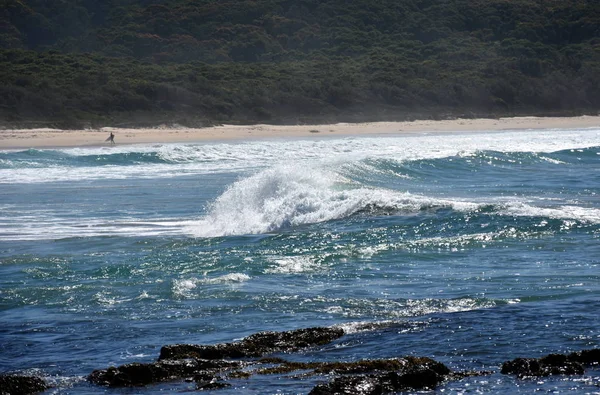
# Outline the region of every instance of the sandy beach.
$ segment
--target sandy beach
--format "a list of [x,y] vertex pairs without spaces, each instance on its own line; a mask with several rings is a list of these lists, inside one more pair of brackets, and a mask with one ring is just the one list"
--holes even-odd
[[407,133],[488,131],[541,129],[557,128],[562,129],[587,128],[600,127],[600,116],[581,116],[579,117],[524,117],[489,119],[462,119],[437,121],[425,120],[406,122],[397,122],[343,123],[323,125],[225,125],[205,128],[163,127],[137,129],[131,128],[105,128],[89,130],[27,129],[10,129],[0,130],[0,149],[12,149],[111,145],[106,140],[110,133],[114,133],[116,145],[129,144],[192,142],[215,140],[242,140],[262,138],[308,137],[368,135],[389,135]]

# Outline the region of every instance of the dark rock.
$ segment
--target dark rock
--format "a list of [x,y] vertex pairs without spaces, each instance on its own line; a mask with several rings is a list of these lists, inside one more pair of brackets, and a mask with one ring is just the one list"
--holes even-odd
[[110,367],[107,369],[97,370],[93,372],[88,376],[88,380],[93,383],[113,387],[128,387],[143,386],[154,383],[179,379],[200,374],[206,371],[217,371],[230,368],[236,368],[240,367],[240,362],[218,361],[219,362],[195,359],[189,360],[171,360],[145,364],[139,363],[126,364],[119,367]]
[[517,358],[513,360],[502,363],[501,374],[514,374],[520,377],[529,376],[539,376],[541,371],[539,363],[537,359],[529,358]]
[[29,376],[24,376],[5,374],[0,374],[0,395],[18,395],[33,394],[44,391],[50,388],[43,380],[37,377]]
[[347,394],[374,395],[409,390],[428,390],[435,389],[439,383],[444,380],[444,376],[437,373],[432,369],[428,368],[416,368],[403,372],[390,372],[379,375],[351,376],[344,376],[336,378],[328,384],[322,384],[315,386],[308,395]]
[[312,370],[318,374],[349,374],[368,373],[386,371],[395,371],[403,369],[409,362],[405,359],[389,359],[363,360],[355,362],[293,362],[284,360],[280,358],[263,358],[258,361],[259,363],[277,365],[257,370],[257,374],[275,374],[288,373],[297,370]]
[[190,358],[215,359],[257,357],[270,353],[295,351],[307,347],[326,344],[344,335],[343,329],[317,327],[283,332],[262,332],[254,334],[238,342],[210,345],[200,345],[182,344],[165,346],[161,348],[159,360],[170,359],[183,359]]
[[562,354],[550,354],[546,356],[538,359],[530,358],[519,358],[503,363],[501,370],[501,374],[514,374],[520,377],[559,375],[580,375],[584,373],[584,368],[581,363],[577,362]]
[[450,374],[451,370],[443,364],[430,358],[426,357],[414,357],[410,356],[405,358],[409,363],[408,368],[412,369],[416,368],[421,369],[425,368],[430,369],[437,373],[438,375],[445,376]]
[[465,378],[491,375],[495,373],[494,371],[461,371],[457,372],[455,371],[450,373],[447,377],[448,380],[461,380]]
[[231,385],[231,384],[223,382],[209,382],[211,383],[201,384],[203,385],[198,384],[196,388],[199,390],[211,390],[224,388],[232,386]]
[[570,361],[577,362],[587,365],[600,364],[600,349],[587,349],[589,350],[584,350],[577,352],[571,353],[568,357]]
[[223,388],[231,386],[231,384],[226,383],[219,377],[215,375],[208,373],[202,373],[194,377],[194,381],[196,382],[196,390],[210,390]]
[[[365,395],[389,393],[407,390],[435,389],[451,372],[446,366],[429,358],[407,357],[396,360],[386,360],[364,361],[348,364],[346,369],[335,368],[335,372],[353,372],[385,370],[393,370],[382,374],[360,375],[337,377],[329,383],[317,385],[309,394],[314,395],[337,394],[358,394]],[[314,371],[329,372],[322,367]]]
[[413,369],[401,374],[396,372],[392,372],[384,376],[384,383],[383,387],[386,392],[392,392],[407,389],[435,389],[439,383],[444,380],[444,376],[439,374],[433,369],[425,367],[426,368],[419,368]]
[[450,374],[450,370],[444,365],[434,360],[424,357],[407,357],[403,358],[363,360],[353,362],[293,362],[284,360],[280,358],[263,358],[258,361],[260,363],[277,365],[257,370],[257,374],[276,374],[287,373],[297,370],[311,370],[317,374],[358,374],[380,372],[408,371],[415,368],[427,368],[432,370],[442,376]]
[[379,394],[383,393],[381,387],[377,385],[377,380],[370,376],[349,376],[347,377],[339,377],[326,384],[320,384],[314,387],[309,393],[309,395],[329,395],[333,394],[338,395],[360,395]]
[[570,360],[568,356],[561,354],[550,354],[546,356],[539,359],[540,364],[547,374],[548,375],[579,375],[584,374],[584,368],[581,363],[574,361]]

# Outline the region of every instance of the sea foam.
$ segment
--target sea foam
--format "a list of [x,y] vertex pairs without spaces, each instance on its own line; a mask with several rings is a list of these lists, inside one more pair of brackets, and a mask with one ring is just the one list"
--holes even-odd
[[188,232],[199,237],[207,237],[267,233],[279,231],[289,228],[345,218],[357,213],[366,212],[373,214],[401,213],[412,214],[424,209],[435,207],[450,207],[456,209],[475,209],[478,205],[474,203],[437,199],[409,193],[369,187],[354,182],[333,171],[318,167],[304,167],[296,165],[283,165],[268,169],[234,183],[210,205],[207,216],[195,224],[187,227]]

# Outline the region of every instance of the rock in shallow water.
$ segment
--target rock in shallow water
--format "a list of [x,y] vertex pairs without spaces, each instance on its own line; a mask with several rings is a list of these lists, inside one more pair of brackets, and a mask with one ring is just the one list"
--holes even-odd
[[370,395],[390,393],[406,390],[434,389],[445,379],[444,375],[438,374],[435,370],[425,367],[416,367],[403,372],[390,372],[383,374],[375,375],[353,376],[344,376],[336,378],[329,383],[318,385],[312,389],[309,395],[316,395],[343,394],[354,395],[358,394],[363,395]]
[[561,375],[579,375],[584,374],[584,365],[600,364],[600,349],[591,349],[572,353],[568,355],[560,354],[550,354],[539,359],[531,358],[517,358],[511,361],[503,362],[501,370],[501,374],[514,374],[519,377],[538,376]]
[[30,376],[8,375],[0,374],[0,395],[20,395],[33,394],[44,391],[50,388],[43,380],[37,377]]
[[294,351],[312,346],[323,345],[343,336],[344,330],[337,328],[316,327],[283,332],[260,332],[247,337],[238,342],[210,345],[204,345],[182,344],[165,346],[161,348],[159,360],[170,359],[200,358],[205,359],[218,359],[252,357],[259,357],[269,353]]
[[214,372],[217,372],[223,369],[235,368],[239,367],[242,363],[229,361],[212,361],[193,359],[191,360],[177,360],[161,361],[153,363],[136,363],[128,364],[117,367],[109,367],[108,369],[96,370],[87,377],[89,381],[96,384],[113,387],[128,387],[143,386],[155,383],[208,374],[212,377]]

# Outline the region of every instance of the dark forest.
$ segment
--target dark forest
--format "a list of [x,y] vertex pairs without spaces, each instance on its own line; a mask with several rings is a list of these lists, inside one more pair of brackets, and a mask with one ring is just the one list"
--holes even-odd
[[254,1],[214,0],[0,0],[0,124],[22,127],[48,125],[69,128],[113,125],[142,126],[167,123],[189,126],[203,126],[221,123],[315,123],[534,115],[561,116],[599,113],[600,105],[600,2],[589,0],[258,0]]

